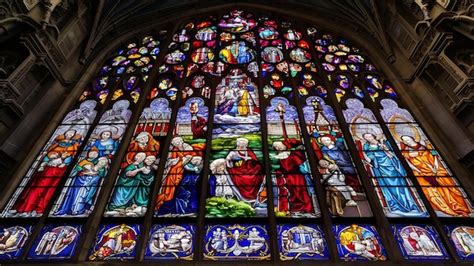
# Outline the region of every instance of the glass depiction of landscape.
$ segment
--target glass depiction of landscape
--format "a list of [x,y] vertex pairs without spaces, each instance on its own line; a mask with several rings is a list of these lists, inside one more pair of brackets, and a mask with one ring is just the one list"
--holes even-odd
[[311,25],[307,26],[276,17],[239,10],[234,10],[212,15],[203,15],[179,24],[174,32],[161,31],[150,33],[121,45],[84,87],[81,95],[65,115],[21,178],[2,209],[0,225],[0,261],[24,260],[37,261],[86,259],[90,261],[131,260],[330,260],[333,254],[343,261],[390,261],[393,249],[399,249],[405,260],[424,261],[458,259],[472,262],[474,249],[473,208],[472,201],[435,145],[401,99],[398,91],[358,48],[345,39],[331,35]]

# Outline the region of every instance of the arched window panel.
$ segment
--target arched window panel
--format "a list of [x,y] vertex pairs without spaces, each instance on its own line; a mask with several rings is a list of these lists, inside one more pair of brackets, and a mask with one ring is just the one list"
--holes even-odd
[[356,145],[360,158],[364,164],[366,171],[370,176],[380,199],[386,215],[389,217],[424,217],[428,215],[426,210],[412,182],[408,179],[406,170],[402,165],[399,158],[395,155],[394,151],[379,125],[374,118],[372,111],[366,108],[360,100],[354,98],[350,98],[345,101],[346,108],[342,111],[351,131],[353,140]]
[[[185,82],[180,85],[180,105],[172,134],[171,144],[168,149],[167,161],[162,175],[160,188],[158,194],[154,200],[154,217],[182,217],[197,216],[199,204],[199,193],[201,182],[208,132],[209,111],[211,92],[211,85],[209,77],[214,75],[214,55],[213,50],[216,46],[216,30],[213,24],[216,18],[206,17],[186,24],[174,34],[171,49],[178,49],[185,55],[178,61],[187,63],[174,72],[180,77],[185,76]],[[170,256],[173,252],[169,251],[166,256]],[[186,74],[180,70],[185,68]]]
[[367,91],[373,91],[378,96],[373,98],[379,109],[381,115],[404,158],[421,187],[423,192],[438,216],[445,217],[473,217],[474,213],[474,209],[472,203],[443,159],[412,115],[403,105],[398,98],[394,89],[387,81],[382,79],[379,75],[371,74],[365,76]]
[[[357,89],[349,90],[349,88],[361,88],[352,74],[348,73],[346,74],[336,74],[335,79],[337,84],[333,91],[338,99],[343,105],[343,114],[351,132],[351,136],[356,146],[356,148],[368,174],[372,177],[372,181],[385,212],[388,217],[426,217],[428,214],[412,182],[407,177],[407,173],[400,160],[396,155],[375,116],[371,110],[365,106],[367,98],[363,91],[358,91]],[[339,97],[337,93],[341,93]]]
[[398,243],[398,245],[403,255],[406,259],[413,260],[428,261],[445,260],[450,259],[435,229],[431,225],[421,224],[407,225],[409,224],[396,224],[392,226],[393,232]]
[[[206,203],[207,217],[232,217],[267,216],[267,197],[265,185],[265,180],[262,145],[259,91],[257,84],[249,74],[240,68],[231,68],[227,75],[222,78],[215,91],[214,125],[212,135],[212,150],[210,168],[208,199]],[[234,211],[229,206],[237,206],[239,211]]]
[[198,191],[203,167],[204,153],[206,146],[206,140],[208,133],[207,126],[207,122],[209,118],[209,103],[208,99],[197,97],[188,97],[179,108],[173,132],[170,132],[173,136],[169,147],[168,156],[164,171],[162,175],[161,187],[155,200],[155,216],[170,216],[174,217],[191,216],[196,216],[198,211]]
[[280,257],[280,260],[284,261],[297,260],[329,260],[329,252],[327,244],[325,240],[324,233],[319,225],[309,224],[302,225],[292,224],[277,224],[278,241],[278,245]]
[[77,245],[83,231],[83,226],[78,224],[69,224],[65,225],[55,224],[46,224],[41,230],[34,242],[32,247],[28,253],[28,260],[36,261],[59,260],[70,259],[74,254]]
[[118,83],[109,102],[106,110],[102,115],[86,143],[85,147],[79,156],[71,171],[59,196],[55,202],[50,214],[53,217],[87,217],[92,211],[105,178],[113,161],[134,110],[135,106],[142,94],[142,88],[148,76],[134,76],[126,76],[118,80]]
[[326,71],[332,72],[345,71],[345,75],[336,75],[336,81],[340,87],[335,91],[339,101],[348,89],[359,98],[363,98],[362,90],[360,86],[350,84],[345,77],[348,73],[362,73],[364,89],[371,100],[376,103],[384,120],[404,157],[411,169],[405,169],[413,172],[424,193],[437,215],[445,217],[465,217],[473,215],[472,203],[451,173],[439,154],[429,141],[409,111],[400,106],[399,96],[391,84],[383,78],[379,72],[360,52],[357,48],[348,46],[347,41],[313,31],[312,37],[315,42],[317,51],[321,53],[321,60]]
[[28,224],[16,225],[7,225],[5,224],[0,226],[0,233],[3,237],[7,239],[11,236],[16,236],[15,241],[10,241],[7,246],[5,242],[5,247],[4,251],[0,255],[0,260],[5,261],[10,261],[18,259],[24,251],[24,247],[30,237],[32,232],[33,226]]
[[5,208],[2,215],[5,217],[16,217],[20,216],[31,217],[37,217],[42,215],[53,195],[56,188],[60,184],[61,180],[77,154],[92,124],[96,118],[98,113],[103,109],[103,105],[108,95],[113,88],[115,82],[107,76],[103,77],[98,77],[85,89],[75,105],[65,116],[31,166]]
[[[129,223],[125,224],[101,224],[98,231],[93,244],[89,252],[88,260],[91,261],[118,260],[128,260],[132,259],[136,256],[138,240],[141,230],[141,226],[137,224]],[[114,248],[119,247],[121,248]]]
[[138,123],[135,127],[132,139],[129,144],[125,156],[122,161],[119,173],[112,193],[105,211],[104,216],[121,217],[136,217],[145,215],[151,194],[151,188],[154,181],[165,139],[170,131],[170,120],[172,117],[172,109],[175,104],[177,91],[176,84],[176,79],[170,75],[160,75],[151,90],[148,94],[145,106],[140,116]]
[[[333,232],[336,238],[336,241],[340,260],[351,261],[357,260],[366,261],[383,261],[387,260],[387,257],[385,249],[381,241],[378,233],[375,227],[369,224],[337,224],[333,226]],[[365,248],[365,244],[359,245],[358,240],[363,238],[362,243],[370,243],[370,248]]]
[[276,216],[289,217],[315,217],[320,216],[320,212],[316,197],[316,193],[312,183],[311,171],[302,139],[297,110],[294,106],[290,105],[288,99],[281,97],[275,97],[270,100],[270,104],[266,107],[266,120],[267,124],[268,140],[270,148],[269,154],[271,170]]
[[[289,74],[288,63],[297,64],[297,58],[291,56],[290,50],[296,39],[301,39],[301,33],[290,28],[291,23],[283,23],[278,35],[283,37],[285,41],[285,49],[281,38],[276,38],[269,43],[264,39],[260,41],[268,45],[260,51],[262,70],[264,65],[268,70],[268,74],[262,77],[264,85],[264,98],[263,102],[266,109],[267,139],[269,150],[270,171],[272,180],[272,186],[276,216],[283,217],[320,217],[320,212],[312,182],[312,177],[301,133],[297,110],[293,103],[294,89],[288,78]],[[270,30],[277,32],[278,28],[275,20],[261,18],[263,25],[273,25]],[[260,32],[270,29],[265,27],[259,27]]]
[[268,226],[264,225],[250,224],[211,224],[206,226],[205,227],[205,234],[203,238],[203,255],[205,260],[253,260],[257,261],[266,260],[270,260],[271,256],[268,230]]
[[[133,62],[135,71],[147,72],[146,68],[151,68],[150,62],[155,53],[160,50],[153,50],[159,46],[160,41],[148,36],[142,39],[142,44],[152,50],[138,48],[137,53],[131,51],[136,47],[138,43],[129,43],[126,48],[119,49],[99,71],[99,76],[93,80],[91,85],[84,90],[77,103],[65,117],[39,155],[24,178],[4,210],[3,216],[8,217],[16,216],[37,217],[42,215],[55,193],[57,187],[61,185],[63,177],[74,160],[75,156],[79,154],[79,149],[83,143],[86,136],[98,113],[103,109],[108,97],[112,99],[119,94],[114,88],[120,87],[119,80],[120,76],[126,72],[118,70]],[[134,89],[133,98],[140,94],[139,89]],[[116,57],[125,57],[126,53],[131,58],[122,60]],[[147,61],[147,65],[136,62],[143,62]],[[157,39],[163,38],[158,35]],[[109,96],[113,92],[114,96]]]
[[453,246],[454,246],[458,256],[463,260],[474,261],[474,255],[472,247],[474,247],[474,227],[470,226],[449,225],[445,225],[444,228]]
[[354,166],[353,159],[347,147],[344,136],[333,109],[327,96],[327,89],[323,86],[321,81],[316,74],[308,71],[309,72],[302,72],[299,76],[299,94],[302,101],[304,118],[307,131],[310,135],[310,145],[317,159],[318,169],[322,179],[321,183],[325,189],[326,195],[327,203],[333,216],[344,217],[368,217],[372,216],[372,212],[361,182],[358,172]]
[[374,114],[368,107],[368,98],[374,99],[376,94],[369,92],[365,94],[364,89],[358,81],[359,73],[363,71],[377,71],[371,64],[364,64],[367,60],[361,55],[360,50],[349,45],[348,41],[320,32],[313,28],[309,28],[308,33],[314,44],[321,64],[325,72],[329,72],[328,79],[335,84],[334,91],[337,101],[344,105],[343,111],[345,120],[348,125],[357,148],[367,171],[372,178],[373,183],[376,187],[377,194],[381,200],[382,205],[387,216],[392,217],[420,217],[428,215],[416,190],[410,180],[406,178],[408,169],[404,169],[399,158],[395,155],[394,148],[390,144]]

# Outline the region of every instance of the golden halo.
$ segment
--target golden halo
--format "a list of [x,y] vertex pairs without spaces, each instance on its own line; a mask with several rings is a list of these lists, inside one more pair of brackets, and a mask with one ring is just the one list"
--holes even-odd
[[[412,137],[416,142],[420,142],[421,138],[421,135],[418,129],[415,124],[411,123],[406,123],[400,124],[396,123],[398,124],[389,124],[389,129],[392,135],[398,143],[399,141],[400,143],[402,135],[406,135]],[[398,116],[395,116],[391,118],[390,122],[394,122],[397,118],[405,122],[409,122],[408,120],[402,117]],[[410,127],[411,133],[412,134],[407,134],[407,127]],[[400,132],[402,132],[405,134],[400,134]]]

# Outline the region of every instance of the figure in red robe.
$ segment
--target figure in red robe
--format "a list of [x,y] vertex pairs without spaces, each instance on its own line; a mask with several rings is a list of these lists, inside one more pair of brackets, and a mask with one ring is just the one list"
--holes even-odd
[[62,134],[57,136],[52,143],[47,149],[37,170],[31,176],[26,188],[20,194],[9,212],[13,213],[19,213],[29,215],[34,211],[38,214],[43,213],[53,195],[55,190],[77,151],[82,141],[82,137],[74,129],[70,129]]
[[105,232],[99,242],[95,249],[95,252],[89,256],[89,260],[94,261],[100,260],[104,260],[110,257],[115,256],[119,256],[123,254],[130,254],[136,246],[136,242],[137,236],[135,232],[131,227],[124,224],[121,224],[110,229]]
[[258,193],[264,179],[264,175],[262,175],[262,167],[255,154],[248,146],[248,140],[244,138],[237,138],[236,150],[230,151],[226,157],[228,171],[231,176],[232,181],[238,190],[243,199],[247,201],[254,201],[257,199]]
[[198,103],[193,101],[190,105],[189,110],[191,114],[191,128],[193,136],[193,139],[204,138],[206,138],[207,125],[207,121],[204,117],[200,116],[197,115],[199,111]]
[[283,142],[277,141],[273,143],[273,148],[278,151],[274,157],[279,160],[280,168],[275,171],[277,187],[279,191],[278,196],[278,208],[280,212],[293,213],[297,212],[304,213],[314,213],[314,211],[311,198],[308,192],[305,176],[301,169],[306,161],[303,151],[295,150],[291,150],[303,144],[301,142],[295,139],[285,139]]
[[70,157],[68,153],[64,151],[61,155],[59,152],[51,152],[47,154],[48,162],[43,161],[38,170],[33,174],[27,187],[23,190],[13,206],[11,211],[15,211],[18,213],[30,213],[34,211],[38,214],[43,213],[52,197],[54,192],[65,172],[69,163]]

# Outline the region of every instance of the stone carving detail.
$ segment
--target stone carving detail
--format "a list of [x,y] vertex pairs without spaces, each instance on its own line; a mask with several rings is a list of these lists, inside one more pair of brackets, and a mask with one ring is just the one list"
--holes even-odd
[[425,55],[429,52],[428,50],[431,45],[437,34],[437,31],[431,28],[430,29],[421,42],[418,47],[413,54],[410,59],[411,61],[414,65],[418,65],[418,64]]
[[431,19],[430,10],[432,5],[432,1],[420,0],[415,0],[414,3],[419,6],[419,7],[423,14],[424,18],[424,20],[429,20]]
[[466,78],[465,74],[458,68],[450,58],[445,55],[445,54],[442,53],[438,56],[438,60],[442,66],[446,69],[455,80],[459,83],[465,78]]

